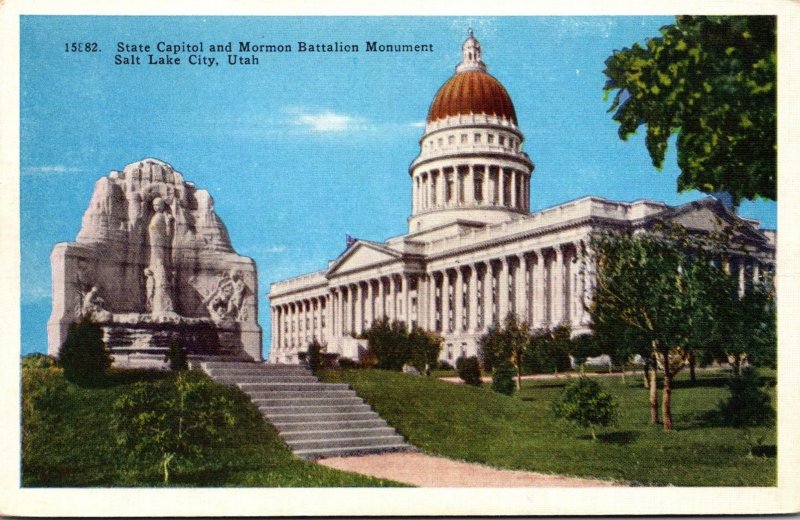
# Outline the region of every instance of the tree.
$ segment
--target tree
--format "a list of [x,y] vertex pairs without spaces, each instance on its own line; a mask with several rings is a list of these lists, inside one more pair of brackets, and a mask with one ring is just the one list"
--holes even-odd
[[569,357],[572,347],[570,326],[562,324],[550,329],[538,329],[533,331],[526,347],[526,355],[523,359],[528,372],[537,373],[555,373],[568,370],[571,368]]
[[165,357],[165,361],[169,363],[170,370],[175,371],[188,370],[188,354],[186,348],[182,346],[180,340],[175,339],[170,342],[169,349]]
[[67,380],[83,386],[89,385],[97,382],[111,365],[111,358],[104,342],[102,329],[98,324],[86,319],[70,325],[67,337],[59,350],[59,361],[64,370],[64,375]]
[[689,350],[704,348],[712,341],[709,332],[719,329],[714,325],[722,312],[721,305],[736,304],[736,293],[731,289],[732,277],[714,264],[719,252],[711,240],[690,235],[682,227],[664,225],[643,233],[612,233],[596,235],[590,240],[597,271],[597,284],[589,310],[595,331],[607,338],[616,331],[645,344],[653,364],[650,379],[651,422],[658,423],[658,409],[655,370],[658,366],[664,371],[662,405],[664,429],[672,429],[671,398],[673,377],[685,366]]
[[642,125],[648,126],[645,143],[654,166],[661,169],[670,136],[677,134],[678,165],[681,171],[678,180],[678,191],[697,189],[706,193],[729,192],[735,200],[761,198],[777,200],[776,180],[776,16],[677,16],[676,23],[660,28],[661,36],[647,39],[644,47],[635,42],[632,47],[616,51],[605,61],[607,81],[604,88],[606,96],[615,92],[609,111],[619,124],[619,137],[624,141]]
[[472,356],[467,358],[459,358],[458,371],[459,376],[466,384],[479,387],[482,385],[480,363],[476,356]]
[[314,337],[310,344],[308,346],[306,352],[306,361],[310,370],[315,373],[318,371],[322,363],[322,358],[321,354],[326,348]]
[[612,395],[607,392],[596,382],[585,376],[582,376],[571,381],[567,384],[564,392],[561,397],[552,403],[552,410],[555,416],[564,419],[581,427],[589,428],[594,441],[597,437],[594,429],[598,426],[608,426],[616,422],[618,406]]
[[528,351],[527,347],[530,339],[528,324],[524,322],[520,323],[515,314],[509,313],[506,318],[503,327],[497,327],[491,326],[479,340],[481,356],[484,361],[484,366],[489,370],[505,362],[509,363],[515,368],[517,389],[521,388],[521,378],[526,355]]
[[194,381],[189,377],[180,372],[173,381],[157,383],[136,383],[131,392],[118,398],[114,405],[115,419],[113,426],[116,432],[117,442],[129,449],[132,456],[147,458],[157,454],[162,471],[164,484],[169,483],[169,465],[177,458],[189,461],[201,457],[205,450],[211,449],[222,442],[224,429],[235,425],[234,401],[214,393],[214,385],[207,380]]
[[405,323],[398,321],[390,321],[384,317],[374,321],[371,327],[361,335],[369,342],[369,350],[377,359],[377,368],[398,371],[411,359],[411,344],[409,340],[409,333]]
[[504,360],[494,367],[492,375],[492,381],[491,388],[495,391],[507,395],[513,395],[515,388],[515,384],[514,380],[515,370],[510,361]]
[[410,345],[410,362],[420,373],[424,373],[429,376],[431,367],[436,367],[439,356],[443,347],[444,339],[439,334],[414,326],[409,334],[408,338]]

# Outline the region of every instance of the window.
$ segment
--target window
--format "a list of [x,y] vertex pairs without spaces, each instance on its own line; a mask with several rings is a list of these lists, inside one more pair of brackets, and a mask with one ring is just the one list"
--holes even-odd
[[505,137],[501,135],[500,137],[499,135],[499,144],[500,146],[504,146],[505,144]]
[[487,137],[487,143],[489,144],[493,144],[494,140],[494,135],[492,134],[488,134]]
[[449,145],[453,145],[455,142],[455,136],[453,135],[449,135],[448,138],[448,143]]
[[480,143],[481,141],[481,134],[477,133],[475,134],[474,135],[474,142],[476,143]]
[[468,138],[467,134],[461,134],[461,138],[460,140],[461,144],[466,144],[468,140]]
[[438,138],[438,146],[441,148],[443,145],[443,138]]

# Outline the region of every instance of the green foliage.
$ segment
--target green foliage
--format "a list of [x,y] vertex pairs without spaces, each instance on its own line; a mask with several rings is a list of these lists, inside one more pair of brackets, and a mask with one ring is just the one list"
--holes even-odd
[[64,375],[67,380],[83,386],[97,384],[111,364],[111,358],[103,340],[103,334],[99,324],[85,319],[70,325],[67,337],[59,352],[59,361],[64,370]]
[[118,443],[130,450],[134,457],[149,458],[156,454],[160,457],[160,464],[163,469],[164,483],[169,483],[169,464],[177,457],[185,464],[203,456],[205,451],[213,449],[215,445],[221,443],[225,429],[234,425],[235,421],[232,401],[223,396],[215,395],[213,385],[206,380],[194,381],[181,374],[168,384],[137,383],[129,394],[121,396],[114,404],[115,417],[114,424]]
[[511,364],[515,369],[517,377],[517,386],[519,387],[524,364],[528,355],[528,345],[530,338],[529,326],[526,322],[519,323],[515,314],[509,312],[502,327],[491,325],[485,334],[479,338],[479,351],[486,370],[490,370],[506,362]]
[[49,368],[58,366],[58,360],[48,355],[40,353],[32,353],[21,357],[21,369],[30,368]]
[[552,402],[552,410],[555,416],[566,420],[584,428],[589,428],[593,439],[596,440],[595,426],[608,426],[615,423],[617,419],[617,410],[618,406],[612,395],[605,391],[595,380],[582,376],[567,383],[561,398]]
[[771,426],[775,424],[776,413],[772,405],[770,395],[763,388],[762,382],[755,369],[749,367],[744,369],[740,375],[735,374],[728,380],[729,397],[719,403],[717,413],[718,421],[722,424],[738,428],[749,428],[761,426]]
[[[665,432],[648,424],[647,390],[639,384],[622,384],[618,378],[602,378],[601,382],[619,403],[618,424],[610,431],[597,430],[597,442],[576,442],[576,428],[567,422],[553,417],[550,403],[563,395],[566,377],[523,380],[523,389],[511,398],[489,391],[433,379],[409,377],[400,373],[376,370],[322,371],[325,382],[347,383],[412,444],[425,453],[501,468],[622,481],[648,486],[776,486],[776,457],[745,459],[742,455],[747,449],[741,430],[708,424],[703,418],[728,393],[725,384],[727,376],[716,371],[700,371],[697,385],[688,384],[688,372],[679,374],[674,399],[680,403],[684,426],[671,432]],[[762,427],[764,449],[774,447],[776,436],[774,427]],[[765,369],[761,374],[774,382],[774,372]],[[774,398],[775,390],[767,388]]]
[[307,347],[306,356],[306,361],[310,370],[315,373],[320,369],[322,361],[321,353],[325,348],[315,337]]
[[407,327],[404,322],[394,321],[390,322],[386,317],[374,321],[370,329],[364,331],[363,336],[369,343],[369,352],[377,358],[377,368],[399,371],[411,358],[411,344]]
[[516,372],[512,364],[508,361],[501,361],[494,369],[492,375],[492,381],[491,388],[496,392],[507,395],[511,395],[514,393],[516,386],[514,381],[514,377]]
[[619,135],[624,141],[642,125],[647,125],[646,145],[654,166],[661,169],[670,136],[677,134],[678,164],[682,172],[678,178],[678,191],[696,189],[708,193],[727,191],[737,200],[761,197],[776,201],[776,87],[776,16],[678,16],[675,23],[661,28],[661,36],[647,39],[644,47],[635,42],[632,47],[615,52],[605,61],[607,81],[604,88],[606,95],[615,92],[609,111],[619,124]]
[[165,361],[169,362],[170,371],[182,371],[188,369],[188,357],[186,348],[182,346],[179,340],[175,339],[170,342],[169,350],[165,357]]
[[465,358],[459,358],[457,362],[458,368],[458,375],[466,384],[479,387],[482,385],[480,363],[476,356],[473,356]]
[[526,354],[523,358],[524,368],[527,373],[550,373],[567,371],[571,368],[569,356],[573,349],[573,343],[570,339],[571,331],[568,325],[559,325],[552,329],[538,329],[533,332],[526,347]]
[[407,361],[420,372],[430,376],[430,368],[435,368],[440,354],[443,347],[444,339],[440,335],[415,326],[411,331],[408,338],[410,345],[410,359]]
[[[21,422],[22,459],[23,467],[35,466],[50,439],[50,435],[53,430],[62,420],[60,407],[60,402],[67,397],[70,391],[69,386],[62,376],[62,371],[52,366],[46,367],[26,366],[24,359],[21,374],[22,379]],[[32,359],[38,362],[44,359],[52,359],[45,356],[37,356]]]

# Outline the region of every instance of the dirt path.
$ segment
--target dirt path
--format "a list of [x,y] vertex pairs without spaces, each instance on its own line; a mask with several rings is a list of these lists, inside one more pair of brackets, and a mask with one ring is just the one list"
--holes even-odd
[[332,468],[410,484],[421,487],[604,487],[625,485],[618,483],[529,472],[497,469],[482,465],[463,462],[412,452],[345,457],[335,457],[317,460],[318,463]]

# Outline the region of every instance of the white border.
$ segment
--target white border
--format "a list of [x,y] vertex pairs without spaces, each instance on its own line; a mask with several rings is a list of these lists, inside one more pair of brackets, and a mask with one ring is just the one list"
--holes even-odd
[[[472,0],[460,1],[457,8],[440,0],[380,2],[360,0],[334,6],[332,2],[314,1],[301,5],[283,0],[266,4],[254,1],[216,2],[179,1],[168,3],[147,0],[128,5],[97,1],[0,0],[0,206],[3,210],[0,231],[0,326],[4,340],[0,353],[0,432],[0,515],[75,516],[154,516],[373,515],[459,515],[702,514],[783,513],[800,511],[800,452],[797,448],[800,428],[796,403],[800,402],[800,351],[798,347],[798,314],[800,235],[793,230],[798,220],[797,194],[800,184],[793,167],[800,163],[800,81],[800,38],[800,4],[789,1],[664,1],[652,3],[623,0],[552,2],[531,7],[517,1],[498,4]],[[552,15],[635,15],[673,14],[686,12],[700,14],[778,14],[779,47],[779,181],[778,230],[779,369],[778,488],[674,488],[572,489],[548,488],[482,489],[339,489],[311,488],[138,489],[19,489],[19,403],[20,301],[19,272],[19,16],[25,14],[78,15]]]

